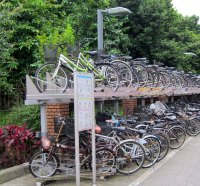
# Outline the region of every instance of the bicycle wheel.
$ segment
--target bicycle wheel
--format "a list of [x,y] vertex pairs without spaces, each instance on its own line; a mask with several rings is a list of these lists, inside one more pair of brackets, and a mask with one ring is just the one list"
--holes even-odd
[[157,137],[153,135],[148,135],[143,138],[146,142],[146,144],[144,144],[145,150],[145,159],[144,163],[142,167],[145,168],[146,168],[150,167],[156,163],[160,155],[160,150],[161,152],[160,146],[161,148],[160,143]]
[[120,77],[120,87],[128,87],[132,86],[133,78],[133,73],[131,68],[128,64],[123,61],[119,60],[114,60],[110,62],[116,69]]
[[165,87],[166,84],[168,87],[165,76],[161,73],[159,71],[158,73],[158,83],[157,87],[162,89],[166,88]]
[[97,149],[96,152],[96,172],[99,173],[104,173],[109,172],[115,167],[116,161],[115,156],[112,150],[104,148],[100,148],[102,149]]
[[182,127],[178,126],[174,126],[170,128],[169,129],[167,132],[168,137],[169,136],[170,143],[169,145],[171,149],[176,149],[180,147],[184,144],[186,137],[186,133],[184,129]]
[[120,79],[118,73],[115,68],[111,65],[107,63],[100,63],[95,65],[97,71],[94,71],[95,81],[95,88],[102,90],[109,89],[110,89],[114,92],[116,92],[118,90],[120,83]]
[[168,153],[169,149],[169,141],[168,137],[164,132],[160,131],[156,131],[154,132],[153,130],[152,134],[156,136],[158,139],[160,143],[160,154],[157,161],[159,161],[163,159]]
[[189,120],[186,125],[186,130],[187,134],[191,136],[195,136],[199,134],[200,132],[200,119],[198,118],[193,118]]
[[49,152],[39,152],[32,156],[32,157],[29,162],[29,170],[31,174],[35,177],[46,177],[53,176],[57,171],[58,165],[59,167],[59,162],[58,158],[54,154],[50,156],[49,157]]
[[136,76],[137,74],[139,81],[138,79],[140,87],[145,87],[147,85],[149,77],[149,75],[148,71],[145,66],[141,64],[133,63],[132,65],[132,69],[135,74],[136,72]]
[[153,67],[151,66],[153,65],[150,65],[146,66],[146,67],[148,71],[149,76],[148,79],[149,77],[148,82],[148,87],[153,88],[158,87],[159,81],[159,75],[157,70]]
[[169,73],[166,71],[159,71],[159,74],[162,74],[164,76],[165,80],[164,85],[164,89],[166,89],[170,86],[172,81],[171,78],[170,73]]
[[134,173],[138,171],[143,165],[145,157],[145,152],[143,146],[139,143],[133,140],[124,140],[117,146],[115,154],[116,154],[116,168],[118,172],[125,175],[129,175]]
[[53,63],[47,63],[38,68],[35,74],[36,83],[36,87],[38,88],[40,92],[60,93],[64,92],[67,88],[69,84],[69,75],[70,75],[72,71],[68,69],[65,70],[61,67],[59,68],[57,73],[55,77],[53,79],[53,76],[56,70],[57,65]]

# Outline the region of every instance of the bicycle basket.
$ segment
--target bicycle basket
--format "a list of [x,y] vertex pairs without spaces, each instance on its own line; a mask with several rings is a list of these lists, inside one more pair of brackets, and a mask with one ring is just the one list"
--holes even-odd
[[66,137],[74,138],[75,134],[74,136],[74,119],[72,118],[66,118],[65,123],[66,121],[66,125],[65,128],[64,133]]

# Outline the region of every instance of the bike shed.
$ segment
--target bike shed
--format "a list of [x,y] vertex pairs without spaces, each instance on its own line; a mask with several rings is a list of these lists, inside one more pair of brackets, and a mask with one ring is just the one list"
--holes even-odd
[[[99,91],[94,91],[94,98],[99,104],[100,110],[103,110],[103,104],[105,100],[112,100],[114,104],[115,112],[118,113],[119,107],[119,100],[137,98],[141,99],[141,104],[145,106],[145,99],[149,98],[152,103],[154,98],[159,96],[164,95],[171,99],[170,101],[174,102],[174,97],[177,96],[200,94],[199,88],[194,88],[178,90],[175,88],[171,88],[167,90],[162,90],[158,88],[151,89],[143,87],[145,88],[122,87],[116,92],[112,92],[111,90]],[[41,125],[41,135],[46,137],[47,133],[47,118],[46,107],[48,104],[67,103],[74,103],[74,90],[70,89],[63,93],[50,92],[44,93],[40,93],[34,83],[34,78],[27,75],[26,78],[26,96],[25,105],[40,105]],[[68,175],[64,174],[65,175],[58,175],[51,177],[41,178],[36,179],[36,185],[42,185],[45,181],[54,180],[66,179]],[[113,175],[116,173],[116,170],[113,170],[103,175],[101,174],[97,175],[101,178],[105,178],[103,177]],[[96,184],[96,178],[93,172],[93,186],[97,185]],[[87,174],[83,174],[78,176],[88,177],[91,178],[91,175]]]

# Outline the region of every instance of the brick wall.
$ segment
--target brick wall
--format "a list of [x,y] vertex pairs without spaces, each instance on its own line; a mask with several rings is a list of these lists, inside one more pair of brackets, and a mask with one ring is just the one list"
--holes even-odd
[[123,100],[122,101],[122,107],[123,113],[124,115],[133,114],[136,109],[137,105],[137,99],[125,99]]
[[54,119],[56,115],[60,114],[62,116],[67,116],[65,117],[69,116],[69,104],[51,104],[53,105],[48,105],[47,108],[47,131],[48,135],[52,136],[53,134],[54,136]]

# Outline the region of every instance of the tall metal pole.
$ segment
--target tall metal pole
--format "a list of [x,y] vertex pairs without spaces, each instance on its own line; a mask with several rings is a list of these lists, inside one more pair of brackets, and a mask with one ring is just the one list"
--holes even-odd
[[46,103],[42,103],[40,106],[41,120],[41,136],[47,136],[47,128],[46,113]]
[[78,109],[78,87],[77,72],[74,72],[74,107],[75,113],[74,111],[75,124],[74,122],[75,126],[74,125],[75,129],[75,160],[76,176],[76,186],[80,186],[80,165],[79,148],[79,135],[78,118],[78,113],[76,112]]
[[103,15],[102,10],[98,9],[97,12],[97,24],[98,38],[98,55],[102,54],[104,49],[103,46]]

